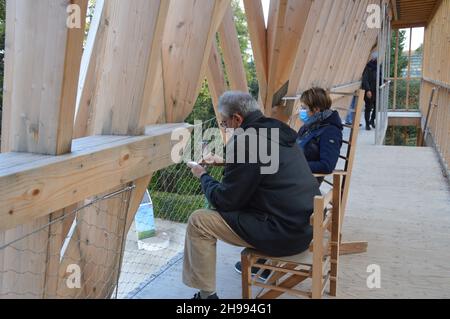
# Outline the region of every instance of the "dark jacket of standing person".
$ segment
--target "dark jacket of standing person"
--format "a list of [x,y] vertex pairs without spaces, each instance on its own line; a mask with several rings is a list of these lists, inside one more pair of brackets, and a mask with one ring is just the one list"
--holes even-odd
[[[259,137],[263,137],[260,128],[279,129],[279,168],[276,173],[269,175],[262,175],[260,169],[263,165],[259,159],[258,163],[226,164],[222,183],[218,182],[208,175],[203,175],[201,179],[202,188],[207,198],[235,233],[256,249],[273,256],[285,256],[297,254],[307,250],[312,239],[312,228],[310,224],[310,217],[313,211],[314,196],[320,195],[317,181],[312,175],[307,162],[303,154],[296,144],[297,133],[288,126],[278,120],[267,118],[258,110],[248,115],[241,126],[244,130],[255,128]],[[251,152],[247,145],[245,153]]]
[[[374,59],[370,61],[369,61],[366,66],[363,73],[362,80],[362,89],[366,91],[371,91],[374,99],[376,99],[377,85],[376,86],[377,80],[377,61],[378,60]],[[366,96],[366,104],[367,102],[367,94]]]
[[[375,129],[377,94],[377,65],[378,63],[376,57],[377,54],[374,52],[372,56],[372,60],[368,62],[364,70],[362,78],[362,88],[365,92],[365,98],[364,96],[365,106],[365,114],[366,130],[370,130],[370,124]],[[372,93],[371,97],[367,96],[369,91]],[[380,80],[381,82],[381,75]]]

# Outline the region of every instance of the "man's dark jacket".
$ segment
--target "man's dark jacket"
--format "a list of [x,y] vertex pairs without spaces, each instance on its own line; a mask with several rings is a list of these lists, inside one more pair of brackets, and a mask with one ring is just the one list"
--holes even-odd
[[[313,211],[314,196],[320,195],[317,182],[309,168],[303,153],[296,144],[297,134],[287,125],[277,120],[264,117],[261,112],[257,111],[250,114],[244,121],[242,127],[245,131],[249,128],[279,128],[279,171],[270,175],[263,175],[260,170],[263,165],[258,159],[258,163],[226,164],[222,184],[206,174],[201,177],[202,188],[207,198],[228,224],[240,237],[255,248],[267,254],[277,257],[297,254],[307,250],[312,239],[312,228],[310,224],[310,217]],[[250,151],[247,145],[246,152]],[[262,133],[258,131],[260,138]]]
[[[375,106],[376,101],[377,87],[377,60],[372,60],[370,61],[369,61],[364,70],[362,78],[362,89],[366,91],[364,92],[371,91],[372,93],[372,98],[369,99],[366,94],[365,97],[365,101],[366,105],[371,105]],[[381,82],[381,77],[380,80]]]

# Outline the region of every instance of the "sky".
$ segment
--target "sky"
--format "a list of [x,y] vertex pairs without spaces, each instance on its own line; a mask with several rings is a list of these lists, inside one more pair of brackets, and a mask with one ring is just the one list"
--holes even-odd
[[[420,28],[413,28],[412,35],[412,39],[411,44],[412,50],[416,50],[423,42],[424,36],[424,28],[422,27]],[[405,46],[405,50],[408,50],[410,34],[409,29],[404,29],[407,31],[406,34],[406,38],[405,42],[406,44]]]
[[270,0],[262,0],[262,2],[264,13],[266,24],[267,27],[268,15],[270,4]]

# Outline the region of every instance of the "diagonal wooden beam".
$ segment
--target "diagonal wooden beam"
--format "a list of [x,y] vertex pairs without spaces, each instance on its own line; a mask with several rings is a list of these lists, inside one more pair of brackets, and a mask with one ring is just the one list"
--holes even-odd
[[231,90],[248,92],[248,87],[246,75],[237,32],[234,20],[234,13],[231,4],[226,11],[222,23],[219,28],[218,33],[226,69]]
[[[279,0],[278,2],[277,11],[274,24],[276,26],[273,32],[273,37],[269,43],[269,56],[268,79],[267,94],[265,98],[265,114],[270,117],[272,113],[272,108],[273,94],[279,89],[276,85],[276,73],[280,63],[279,59],[282,42],[282,35],[285,27],[286,19],[286,14],[287,10],[288,0]],[[270,45],[272,41],[273,45]]]
[[[230,4],[230,0],[199,0],[172,0],[170,6],[163,42],[162,55],[162,68],[166,106],[165,113],[168,122],[182,121],[191,113],[206,72],[207,64],[215,36],[226,10]],[[199,20],[197,16],[203,16]]]
[[103,44],[98,47],[98,53],[92,54],[101,54],[97,67],[99,72],[98,81],[92,102],[93,115],[89,125],[87,135],[141,135],[145,129],[144,120],[147,113],[148,100],[146,100],[156,80],[153,77],[158,66],[159,58],[159,51],[161,47],[163,28],[168,11],[169,1],[153,1],[139,0],[128,2],[117,0],[105,1],[104,14],[106,19]]
[[[285,13],[285,17],[281,18],[282,11],[278,10],[277,18],[272,19],[277,22],[278,28],[275,32],[272,27],[270,34],[272,44],[268,47],[272,49],[269,53],[269,62],[273,72],[269,77],[269,85],[270,89],[268,89],[266,101],[270,101],[270,105],[272,108],[272,103],[273,94],[283,87],[287,81],[291,79],[294,71],[299,72],[299,66],[298,58],[301,48],[301,43],[304,38],[308,39],[309,37],[305,30],[311,27],[308,25],[309,17],[316,6],[321,5],[321,1],[301,0],[303,1],[288,1],[288,9]],[[272,111],[272,116],[282,121],[287,121],[290,116],[286,114],[286,109],[292,109],[280,106],[276,106]],[[289,85],[287,91],[293,91],[297,84],[289,81]],[[280,28],[280,19],[284,20],[284,25]],[[293,78],[294,82],[298,82],[298,79]]]
[[88,133],[89,122],[92,120],[93,110],[93,101],[95,94],[96,85],[99,80],[99,68],[101,56],[101,52],[104,45],[105,33],[107,27],[108,21],[104,8],[105,4],[105,0],[97,0],[86,43],[82,58],[78,88],[74,127],[73,138],[78,138],[85,137]]
[[244,0],[244,5],[252,48],[256,70],[259,86],[259,94],[262,100],[265,100],[267,89],[268,70],[267,51],[267,33],[265,25],[263,8],[260,0]]
[[223,70],[221,57],[217,46],[217,42],[214,42],[210,55],[206,74],[208,85],[211,95],[215,114],[218,121],[220,121],[220,115],[218,111],[218,104],[220,96],[228,89],[225,78]]
[[280,87],[285,84],[293,70],[297,54],[300,48],[300,44],[303,37],[307,36],[306,31],[305,31],[312,8],[316,1],[307,0],[297,1],[290,0],[288,4],[288,11],[286,12],[285,25],[282,37],[282,45],[280,49],[280,55],[279,57],[281,62],[276,73],[276,86]]

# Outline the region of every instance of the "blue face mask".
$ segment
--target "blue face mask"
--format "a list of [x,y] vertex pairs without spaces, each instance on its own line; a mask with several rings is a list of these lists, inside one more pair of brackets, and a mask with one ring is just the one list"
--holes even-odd
[[302,109],[299,114],[299,117],[302,122],[306,123],[310,118],[308,114],[308,111],[304,109]]

